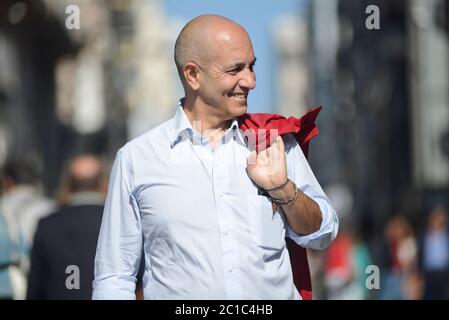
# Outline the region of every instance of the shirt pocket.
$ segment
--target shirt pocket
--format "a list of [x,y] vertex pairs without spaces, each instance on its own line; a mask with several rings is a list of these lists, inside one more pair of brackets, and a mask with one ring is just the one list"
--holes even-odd
[[268,250],[282,250],[285,245],[285,226],[283,218],[278,210],[273,210],[272,202],[268,197],[257,195],[236,195],[231,197],[232,206],[236,215],[237,221],[242,224],[239,230],[244,230],[249,233],[249,237],[256,246]]

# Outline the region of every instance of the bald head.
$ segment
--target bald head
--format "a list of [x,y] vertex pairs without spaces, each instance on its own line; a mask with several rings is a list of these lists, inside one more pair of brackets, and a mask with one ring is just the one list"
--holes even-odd
[[218,15],[203,15],[195,18],[186,24],[179,34],[175,44],[175,50],[174,55],[175,61],[182,83],[186,88],[183,69],[187,62],[195,62],[200,64],[204,64],[214,59],[217,43],[225,41],[230,41],[234,36],[250,38],[243,27],[229,19]]
[[75,158],[71,164],[70,169],[72,176],[78,179],[87,179],[97,175],[101,171],[101,167],[100,163],[98,159],[92,155],[83,155]]
[[71,192],[88,191],[96,191],[100,184],[102,177],[102,166],[100,160],[96,157],[92,155],[87,154],[78,156],[72,160],[69,166],[69,188]]

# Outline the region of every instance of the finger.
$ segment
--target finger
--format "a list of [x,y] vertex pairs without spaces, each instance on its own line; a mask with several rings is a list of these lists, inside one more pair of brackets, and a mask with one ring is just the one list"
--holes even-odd
[[270,174],[272,174],[276,172],[278,167],[279,167],[279,160],[278,156],[279,152],[278,150],[279,146],[278,145],[278,141],[276,137],[275,141],[274,141],[270,151],[270,156],[268,160]]
[[273,143],[270,149],[270,153],[269,157],[270,161],[273,161],[278,159],[279,150],[278,152],[279,147],[278,138],[276,138],[273,142]]
[[268,162],[270,158],[269,157],[270,149],[271,147],[268,148],[262,151],[258,154],[258,162],[265,163],[267,163]]
[[247,164],[248,166],[252,166],[256,165],[257,161],[257,153],[256,151],[252,151],[248,157],[247,160]]
[[279,155],[281,155],[282,156],[285,152],[285,146],[283,140],[281,136],[278,136],[277,138],[277,142]]
[[269,158],[270,156],[270,154],[272,146],[268,146],[264,151],[264,155]]

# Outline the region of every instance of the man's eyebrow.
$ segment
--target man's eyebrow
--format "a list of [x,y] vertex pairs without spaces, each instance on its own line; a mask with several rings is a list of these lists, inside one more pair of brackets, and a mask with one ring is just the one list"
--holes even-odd
[[[246,64],[247,63],[242,62],[238,62],[236,63],[235,63],[231,65],[227,68],[225,69],[231,70],[237,68],[244,68]],[[250,65],[254,65],[256,62],[257,58],[253,58],[255,59],[250,63]]]

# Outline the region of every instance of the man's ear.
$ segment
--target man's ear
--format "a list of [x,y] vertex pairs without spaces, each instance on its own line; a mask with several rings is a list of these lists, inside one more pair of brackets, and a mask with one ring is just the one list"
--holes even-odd
[[199,88],[199,69],[197,65],[192,62],[188,62],[184,65],[183,70],[184,76],[187,84],[193,91],[197,91]]

